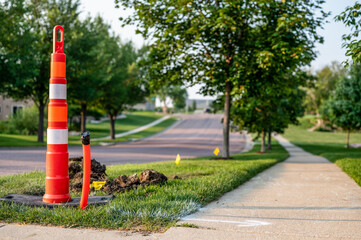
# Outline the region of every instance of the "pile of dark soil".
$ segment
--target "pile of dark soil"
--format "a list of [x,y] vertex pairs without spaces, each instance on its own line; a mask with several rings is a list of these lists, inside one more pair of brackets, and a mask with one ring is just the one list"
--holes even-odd
[[158,172],[152,169],[146,169],[141,173],[139,177],[138,177],[136,173],[133,174],[128,176],[124,175],[120,176],[112,180],[107,180],[105,185],[100,189],[108,194],[115,192],[124,192],[125,190],[134,189],[138,188],[140,186],[144,187],[145,186],[165,183],[168,179],[167,178],[164,174]]
[[[110,181],[105,171],[106,171],[106,166],[93,159],[91,161],[91,173],[90,184],[94,181],[106,181],[106,183],[102,186],[101,190],[109,194],[116,192],[123,192],[126,190],[135,189],[141,186],[143,187],[148,185],[152,185],[165,183],[168,179],[165,175],[156,171],[152,169],[147,169],[142,172],[138,178],[136,173],[128,176],[124,175],[118,177]],[[83,157],[78,157],[76,158],[69,158],[69,169],[70,187],[71,191],[76,192],[82,192],[83,171],[82,164]],[[94,187],[89,190],[94,192]]]
[[[75,158],[70,158],[69,161],[69,182],[71,191],[75,192],[79,192],[82,191],[83,171],[82,163],[83,157],[77,157]],[[106,170],[106,166],[100,163],[94,159],[92,159],[91,162],[91,171],[90,184],[94,181],[104,181],[108,180],[108,176],[105,172]]]

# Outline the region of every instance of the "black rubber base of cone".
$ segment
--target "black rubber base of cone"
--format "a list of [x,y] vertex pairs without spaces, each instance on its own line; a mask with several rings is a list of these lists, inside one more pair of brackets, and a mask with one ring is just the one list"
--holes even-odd
[[[43,202],[43,197],[41,196],[24,195],[18,194],[10,194],[6,196],[1,198],[0,197],[0,201],[5,202],[11,203],[20,204],[31,206],[39,206],[51,208],[58,206],[73,207],[79,207],[81,198],[79,197],[73,197],[71,201],[66,203],[47,203]],[[104,195],[102,196],[89,196],[87,205],[101,205],[109,203],[114,197],[114,195]]]

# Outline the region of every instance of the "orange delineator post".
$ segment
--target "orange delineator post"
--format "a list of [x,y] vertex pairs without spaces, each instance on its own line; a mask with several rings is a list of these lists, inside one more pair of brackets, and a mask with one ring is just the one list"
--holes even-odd
[[88,132],[83,132],[82,135],[83,158],[83,182],[81,199],[80,203],[80,207],[83,211],[86,208],[88,200],[89,190],[91,171],[91,161],[90,140],[90,133]]
[[[43,201],[49,203],[61,203],[70,201],[71,199],[69,192],[68,160],[69,156],[68,149],[67,109],[66,96],[66,56],[64,53],[64,29],[60,26],[55,26],[53,32],[53,52],[51,55],[51,63],[50,78],[49,93],[48,116],[47,142],[46,165],[45,190],[45,194],[43,197]],[[60,30],[61,36],[61,41],[57,41],[57,31]]]

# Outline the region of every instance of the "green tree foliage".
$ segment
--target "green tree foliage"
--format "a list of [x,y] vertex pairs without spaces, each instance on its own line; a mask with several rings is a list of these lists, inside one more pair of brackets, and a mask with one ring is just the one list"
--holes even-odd
[[162,86],[156,88],[158,89],[154,90],[153,90],[159,99],[161,104],[163,104],[163,105],[162,109],[164,114],[166,114],[168,110],[167,100],[168,96],[169,98],[170,86],[164,85]]
[[[269,80],[258,75],[270,76],[307,64],[316,56],[313,50],[314,44],[323,40],[316,34],[316,28],[320,26],[326,13],[317,19],[314,14],[324,0],[306,1],[273,1],[263,0],[251,1],[247,0],[243,1],[198,1],[124,0],[115,0],[125,7],[134,7],[134,14],[123,22],[125,24],[136,23],[138,27],[138,32],[146,38],[154,40],[150,50],[148,66],[148,77],[154,85],[163,85],[164,81],[177,82],[187,82],[191,84],[203,83],[202,93],[211,95],[224,93],[225,101],[223,124],[223,157],[229,158],[229,118],[231,102],[231,97],[243,84],[250,92],[257,92],[260,85]],[[274,64],[280,67],[269,71]],[[272,78],[276,83],[278,78]]]
[[99,109],[103,111],[108,115],[110,122],[110,133],[111,139],[115,139],[115,122],[117,115],[121,113],[126,107],[126,105],[131,105],[144,100],[146,92],[142,86],[141,82],[137,80],[138,72],[136,65],[136,61],[138,57],[138,54],[133,45],[132,42],[129,42],[122,44],[117,37],[112,37],[107,40],[107,53],[106,62],[108,63],[106,77],[107,75],[106,81],[101,84],[99,89],[100,95],[98,102]]
[[77,21],[72,32],[72,41],[67,44],[67,74],[69,99],[71,103],[75,103],[81,107],[81,130],[82,132],[86,130],[86,123],[87,109],[90,104],[95,103],[101,95],[99,88],[107,79],[107,74],[109,55],[107,51],[108,46],[107,46],[109,35],[109,25],[105,24],[101,17],[92,18],[88,17],[83,21]]
[[155,93],[159,98],[160,102],[163,103],[163,113],[166,114],[168,108],[167,104],[167,100],[168,98],[172,100],[174,109],[176,110],[178,109],[182,109],[186,106],[186,102],[188,94],[186,88],[185,88],[178,84],[174,85],[168,83],[168,84],[161,86],[155,88],[157,89],[153,90]]
[[12,134],[17,134],[32,135],[36,134],[38,130],[38,126],[37,126],[39,114],[38,113],[38,109],[35,107],[30,107],[32,108],[27,108],[22,110],[17,113],[10,116],[8,122],[7,131],[5,132]]
[[197,110],[197,104],[196,100],[193,100],[192,103],[192,109],[193,111]]
[[212,101],[210,105],[211,110],[213,113],[217,113],[218,111],[222,111],[224,106],[224,96],[220,95],[218,96],[217,97],[217,98]]
[[[88,17],[84,20],[79,20],[79,0],[11,0],[0,2],[0,92],[16,99],[32,99],[38,108],[38,141],[43,142],[44,122],[44,111],[49,95],[48,91],[50,72],[50,54],[52,53],[53,29],[56,25],[63,25],[65,32],[65,52],[67,59],[68,102],[74,106],[69,108],[69,114],[72,123],[73,114],[79,114],[75,106],[80,106],[81,120],[81,131],[85,130],[86,117],[88,107],[94,108],[101,97],[104,105],[108,98],[101,95],[113,95],[114,99],[124,96],[126,100],[118,101],[119,108],[123,109],[124,101],[131,105],[145,94],[139,92],[139,85],[133,83],[136,76],[134,49],[124,52],[113,37],[108,33],[109,25],[105,24],[101,17],[92,18]],[[125,84],[127,88],[127,93],[122,92]],[[121,80],[124,84],[118,84]],[[123,49],[128,48],[123,45]]]
[[275,86],[271,88],[266,85],[261,88],[264,92],[264,94],[256,96],[248,95],[246,90],[241,91],[241,94],[237,96],[231,116],[234,124],[238,126],[239,129],[245,129],[250,132],[261,134],[261,152],[265,152],[265,140],[267,132],[268,134],[268,148],[271,149],[271,133],[274,131],[281,133],[287,128],[289,124],[297,124],[297,117],[302,116],[304,111],[303,100],[305,93],[299,87],[306,83],[310,77],[304,72],[297,72],[299,73],[289,75],[284,81],[284,83],[288,82],[288,87],[284,84]]
[[[335,20],[342,22],[346,25],[344,26],[350,27],[352,32],[349,34],[344,34],[342,37],[344,42],[342,46],[346,49],[346,56],[350,56],[354,62],[361,63],[361,41],[359,36],[361,29],[361,4],[355,1],[355,4],[346,8],[342,13],[335,17]],[[350,61],[346,61],[346,65],[349,65]]]
[[336,88],[334,92],[330,97],[328,101],[324,107],[323,112],[329,120],[334,123],[338,126],[347,131],[347,140],[346,147],[349,148],[349,135],[351,130],[359,130],[361,127],[361,100],[360,102],[361,94],[361,64],[356,64],[352,66],[350,73],[350,77],[344,77],[337,83]]
[[232,117],[240,129],[245,128],[252,132],[262,133],[262,152],[265,152],[265,136],[268,131],[270,149],[271,132],[274,131],[282,132],[289,124],[297,122],[297,117],[303,114],[302,100],[305,93],[299,88],[308,85],[309,77],[306,73],[302,71],[303,66],[308,65],[316,56],[313,50],[315,46],[315,42],[323,42],[322,37],[318,36],[316,32],[316,28],[321,26],[323,20],[328,14],[321,11],[321,17],[316,17],[312,14],[312,10],[319,9],[322,2],[287,1],[287,2],[260,1],[259,5],[263,21],[258,23],[253,34],[256,36],[255,41],[255,54],[249,64],[252,71],[249,79],[253,81],[245,84],[235,91],[235,102],[238,108],[233,111]]
[[314,81],[311,87],[306,88],[307,94],[305,99],[306,111],[310,113],[315,113],[319,116],[319,111],[323,103],[328,100],[330,94],[335,90],[337,81],[342,78],[346,76],[347,72],[345,68],[339,63],[334,61],[329,65],[326,66],[319,71],[317,71],[315,76]]
[[[28,79],[34,77],[37,72],[37,64],[33,57],[32,53],[34,49],[33,43],[37,41],[32,31],[32,27],[30,23],[26,21],[30,11],[30,7],[26,5],[24,0],[9,0],[9,1],[0,1],[0,83],[0,93],[6,93],[6,90],[11,90],[15,89],[19,86],[22,86],[23,79]],[[8,95],[14,95],[12,90]]]
[[[44,111],[48,98],[48,89],[50,73],[50,55],[52,51],[52,28],[60,23],[64,26],[65,30],[71,32],[72,25],[76,20],[79,14],[79,1],[67,0],[42,0],[38,1],[12,0],[0,4],[0,11],[1,15],[0,22],[0,51],[1,81],[3,85],[2,89],[7,95],[16,99],[32,99],[38,108],[39,112],[38,137],[38,142],[43,142],[44,122]],[[69,39],[65,33],[66,41]]]
[[184,109],[186,106],[186,102],[188,95],[186,88],[185,88],[180,85],[177,85],[172,87],[172,91],[170,92],[170,96],[173,101],[173,103],[175,110],[177,110]]

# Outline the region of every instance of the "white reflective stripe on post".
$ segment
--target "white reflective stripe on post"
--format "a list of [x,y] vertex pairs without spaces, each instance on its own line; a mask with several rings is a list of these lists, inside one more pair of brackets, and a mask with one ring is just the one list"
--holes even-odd
[[68,144],[68,129],[49,129],[48,127],[47,132],[47,144]]
[[67,89],[66,84],[50,84],[49,89],[49,99],[66,99],[67,92],[66,91]]

